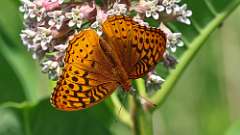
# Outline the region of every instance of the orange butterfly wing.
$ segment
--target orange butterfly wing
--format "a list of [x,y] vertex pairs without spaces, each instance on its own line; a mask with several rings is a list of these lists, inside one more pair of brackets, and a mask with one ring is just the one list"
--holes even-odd
[[111,65],[104,56],[99,44],[99,37],[94,30],[85,30],[81,32],[71,40],[66,52],[65,63],[64,69],[62,74],[56,86],[52,95],[51,99],[52,105],[59,109],[68,111],[72,110],[79,110],[87,108],[92,106],[100,102],[112,93],[119,85],[112,76],[111,69]]
[[162,57],[166,47],[166,35],[160,30],[141,26],[128,17],[120,16],[116,16],[110,17],[103,23],[103,38],[99,37],[94,30],[84,30],[81,32],[71,40],[66,52],[64,70],[55,88],[51,98],[52,104],[57,108],[63,110],[79,110],[87,108],[100,102],[112,93],[120,84],[123,85],[131,79],[140,78],[155,67]]
[[148,72],[152,70],[161,59],[166,48],[166,36],[161,30],[154,28],[149,28],[144,26],[140,26],[137,22],[134,22],[131,18],[123,16],[114,16],[107,19],[103,24],[103,30],[104,36],[109,43],[114,47],[116,52],[117,52],[120,59],[125,70],[127,71],[129,79],[134,79],[142,77]]

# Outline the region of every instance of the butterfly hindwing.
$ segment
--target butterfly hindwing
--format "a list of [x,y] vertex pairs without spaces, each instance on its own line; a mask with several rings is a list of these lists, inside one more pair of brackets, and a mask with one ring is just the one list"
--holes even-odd
[[[132,66],[133,67],[131,71],[129,73],[129,77],[130,79],[134,79],[142,77],[147,73],[153,69],[161,59],[162,58],[166,48],[166,37],[164,33],[160,30],[155,28],[148,28],[143,26],[135,25],[133,28],[133,35],[140,35],[137,41],[133,41],[137,38],[133,37],[131,46],[133,46],[137,51],[138,55],[134,55],[136,56],[134,60],[137,62]],[[136,44],[137,42],[137,45],[133,45]]]
[[94,86],[84,85],[80,85],[73,82],[67,80],[63,78],[59,80],[57,85],[54,90],[52,94],[51,101],[53,105],[54,106],[59,109],[67,111],[78,110],[84,109],[92,106],[100,102],[110,95],[116,88],[118,84],[114,82],[107,82]]

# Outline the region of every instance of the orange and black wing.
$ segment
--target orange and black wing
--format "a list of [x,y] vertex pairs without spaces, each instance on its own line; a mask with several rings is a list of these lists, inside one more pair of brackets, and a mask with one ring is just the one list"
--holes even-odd
[[65,61],[65,66],[64,64],[63,72],[59,79],[55,88],[52,94],[51,101],[52,105],[57,108],[61,110],[71,111],[72,110],[79,110],[87,108],[92,106],[100,102],[107,97],[117,88],[119,84],[115,80],[112,75],[111,63],[104,57],[104,53],[101,49],[99,43],[99,37],[94,30],[83,30],[71,40],[67,49],[64,61]]
[[142,77],[148,72],[152,70],[161,59],[162,58],[166,48],[166,36],[160,29],[154,28],[149,28],[145,26],[140,25],[129,17],[121,16],[114,16],[110,17],[103,23],[103,27],[104,37],[108,42],[115,50],[118,54],[124,68],[127,72],[130,79],[134,79]]

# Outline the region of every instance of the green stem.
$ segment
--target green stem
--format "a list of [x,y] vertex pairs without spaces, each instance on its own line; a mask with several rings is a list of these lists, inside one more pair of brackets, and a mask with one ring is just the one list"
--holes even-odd
[[114,112],[116,116],[116,118],[117,116],[119,120],[129,126],[130,128],[133,127],[133,123],[132,123],[130,114],[129,113],[124,107],[119,100],[116,94],[117,93],[113,93],[111,96],[112,102],[114,105]]
[[152,129],[152,113],[150,112],[144,112],[141,105],[136,97],[132,97],[132,99],[130,100],[134,101],[130,103],[132,103],[131,108],[131,116],[133,123],[132,132],[133,130],[133,135],[152,135],[153,130]]
[[[153,130],[152,129],[152,113],[147,111],[144,111],[142,106],[137,96],[131,98],[132,102],[132,109],[131,113],[132,119],[134,125],[133,126],[133,131],[134,135],[152,135]],[[139,95],[144,97],[147,98],[148,98],[148,96],[146,92],[146,89],[144,79],[140,78],[140,79],[135,80],[137,91]]]
[[31,135],[31,133],[29,121],[29,108],[24,108],[23,113],[24,127],[24,129],[25,135]]
[[147,98],[147,96],[145,84],[144,79],[140,78],[135,80],[137,89],[140,95]]
[[152,98],[151,96],[151,101],[153,101],[156,105],[161,106],[164,102],[179,78],[183,72],[189,64],[193,58],[200,49],[204,44],[203,44],[209,36],[223,21],[240,3],[240,1],[235,1],[237,2],[233,2],[225,11],[226,12],[219,13],[202,31],[201,29],[200,35],[190,44],[188,49],[179,60],[179,64],[177,65],[176,69],[172,70],[170,74],[167,79],[162,86],[161,90],[159,90]]

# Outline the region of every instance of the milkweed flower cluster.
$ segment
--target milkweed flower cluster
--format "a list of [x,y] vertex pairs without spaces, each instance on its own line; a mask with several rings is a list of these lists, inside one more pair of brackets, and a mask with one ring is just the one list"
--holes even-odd
[[[159,22],[159,28],[165,32],[167,36],[167,50],[164,56],[166,66],[171,67],[177,62],[170,54],[175,52],[177,48],[183,46],[183,42],[181,40],[181,33],[173,33],[169,28],[164,25],[165,22],[172,21],[177,21],[188,25],[192,24],[189,18],[192,14],[191,10],[188,9],[186,4],[181,4],[181,0],[141,0],[137,1],[121,0],[113,1],[115,0],[104,0],[98,5],[94,0],[90,1],[86,1],[70,0],[66,1],[62,0],[21,0],[22,4],[19,11],[23,12],[24,24],[24,28],[21,32],[20,36],[24,44],[32,54],[33,58],[38,60],[44,73],[48,73],[51,80],[57,80],[61,73],[61,69],[64,65],[64,57],[65,51],[68,45],[68,41],[74,36],[74,34],[82,30],[90,27],[96,30],[99,35],[102,35],[101,24],[106,20],[108,16],[117,15],[125,15],[132,16],[134,20],[148,27],[152,26],[146,21],[147,18],[151,18]],[[156,82],[161,83],[164,81],[162,78],[150,73],[148,76],[149,82]]]

